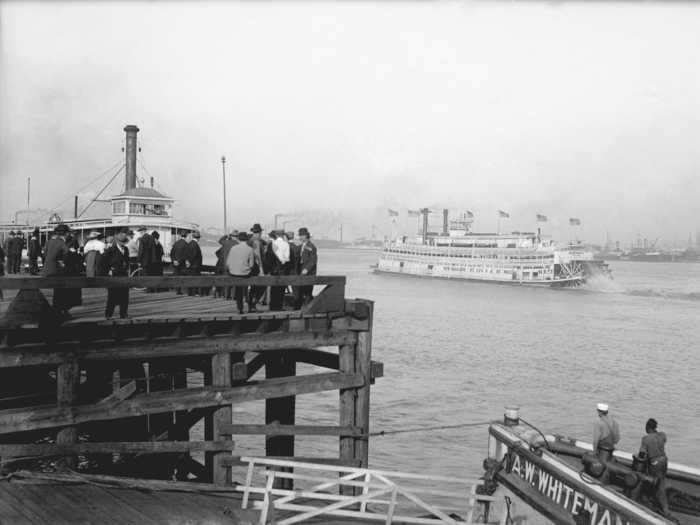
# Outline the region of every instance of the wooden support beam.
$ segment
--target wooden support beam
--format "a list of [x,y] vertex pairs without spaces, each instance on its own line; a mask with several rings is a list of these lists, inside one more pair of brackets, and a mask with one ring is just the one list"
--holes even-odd
[[209,355],[225,352],[261,352],[279,350],[290,348],[310,348],[354,343],[357,339],[357,332],[338,332],[327,330],[322,332],[302,332],[298,333],[276,332],[261,334],[245,334],[235,337],[229,335],[209,338],[172,340],[156,342],[137,341],[105,342],[96,347],[89,347],[80,343],[70,343],[51,345],[41,344],[0,348],[0,368],[45,365],[56,365],[75,358],[83,361],[118,360],[140,359],[158,357]]
[[333,372],[267,380],[226,388],[203,387],[136,395],[114,406],[96,405],[79,405],[71,407],[47,406],[4,410],[0,411],[0,430],[3,434],[52,427],[69,426],[91,421],[110,420],[162,412],[166,406],[168,410],[188,410],[198,408],[214,407],[226,404],[349,388],[362,386],[366,380],[360,375]]
[[234,442],[230,440],[221,440],[217,441],[156,441],[134,442],[90,442],[55,444],[0,444],[0,456],[4,461],[8,458],[34,456],[52,457],[56,456],[103,453],[168,453],[191,452],[226,451],[234,451]]
[[[294,425],[296,400],[293,395],[282,397],[266,399],[265,421],[268,425],[275,422],[287,425]],[[266,379],[294,377],[296,373],[296,362],[291,352],[276,352],[267,354],[267,361],[265,367]],[[290,435],[266,435],[265,440],[266,456],[276,456],[289,457],[294,456],[294,434]],[[276,481],[275,488],[293,490],[293,480],[280,478]]]
[[335,353],[314,349],[300,349],[302,348],[293,350],[296,361],[334,370],[339,370],[339,355]]
[[[70,411],[78,399],[78,390],[80,382],[80,370],[77,361],[69,361],[58,366],[56,378],[57,396],[57,410],[66,410]],[[55,440],[58,445],[70,445],[78,441],[78,430],[76,426],[70,426],[59,430]],[[66,466],[70,468],[75,468],[77,461],[76,456],[66,456],[63,461]]]
[[97,404],[115,404],[128,398],[136,392],[137,388],[135,381],[131,381],[123,386],[119,388],[114,392],[110,395],[104,398],[97,402]]
[[[339,426],[355,426],[355,387],[341,389],[339,395]],[[355,345],[342,345],[339,350],[339,369],[341,373],[350,374],[355,374]],[[354,451],[354,438],[349,436],[341,436],[339,440],[339,457],[341,461],[349,462],[355,460]],[[344,495],[354,495],[354,488],[340,485],[340,493]]]
[[359,427],[351,426],[344,427],[336,426],[310,425],[283,425],[276,421],[266,425],[244,424],[238,424],[224,425],[221,429],[222,435],[263,435],[272,436],[295,435],[332,436],[361,436],[363,432]]
[[[212,386],[215,388],[230,388],[232,384],[231,354],[226,353],[224,354],[217,354],[212,357]],[[221,463],[226,453],[218,453],[210,452],[212,469],[212,482],[217,485],[227,485],[231,483],[231,470],[224,468]],[[222,426],[232,424],[232,405],[229,403],[216,410],[212,416],[212,428],[213,436],[220,436]]]
[[27,277],[8,279],[0,279],[0,289],[23,289],[90,288],[161,288],[159,289],[216,287],[237,286],[292,286],[325,285],[344,288],[346,281],[345,276],[325,276],[321,275],[309,276],[296,275],[282,276],[259,276],[244,278],[222,275],[179,276],[168,275],[166,276],[119,277],[106,276],[100,277],[66,277],[62,276],[48,277]]
[[[373,302],[369,301],[364,301],[369,308],[369,330],[358,334],[358,340],[356,344],[355,363],[355,372],[364,378],[364,384],[356,390],[355,407],[355,420],[353,424],[363,429],[367,435],[370,431],[370,387],[372,380],[372,363],[371,359],[372,339]],[[355,439],[355,447],[354,458],[361,461],[361,465],[364,469],[368,467],[369,449],[368,451],[369,438]]]
[[255,357],[246,363],[246,369],[247,375],[246,380],[248,380],[258,372],[265,364],[266,358],[264,353],[258,353]]

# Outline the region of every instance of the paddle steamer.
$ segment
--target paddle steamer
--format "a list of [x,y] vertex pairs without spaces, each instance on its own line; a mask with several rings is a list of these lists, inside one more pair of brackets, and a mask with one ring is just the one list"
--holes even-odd
[[392,273],[419,276],[470,280],[521,285],[548,286],[579,286],[592,276],[597,274],[610,276],[606,262],[595,258],[593,253],[579,243],[559,248],[550,240],[543,239],[540,232],[476,233],[471,231],[472,219],[467,213],[456,220],[449,220],[447,210],[443,211],[443,229],[441,233],[428,232],[427,210],[423,210],[423,234],[416,238],[404,237],[385,242],[375,270],[380,273]]

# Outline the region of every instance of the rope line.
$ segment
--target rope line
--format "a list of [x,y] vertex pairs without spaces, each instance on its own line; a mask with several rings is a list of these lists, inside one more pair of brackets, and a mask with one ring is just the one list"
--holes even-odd
[[451,425],[428,426],[424,427],[416,427],[404,429],[391,430],[372,432],[364,435],[364,437],[374,437],[406,433],[431,431],[438,430],[455,429],[460,428],[475,427],[489,425],[492,421],[484,421],[480,422],[468,422]]
[[[89,187],[91,186],[119,166],[119,164],[125,162],[121,159],[110,167],[102,172],[99,176],[92,180],[83,187],[78,190],[75,194],[79,194]],[[72,195],[68,197],[57,206],[52,209],[58,210],[74,196]]]

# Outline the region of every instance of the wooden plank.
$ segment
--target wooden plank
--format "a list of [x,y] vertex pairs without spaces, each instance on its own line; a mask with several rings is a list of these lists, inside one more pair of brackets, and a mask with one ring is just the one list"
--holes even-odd
[[45,428],[74,425],[91,421],[110,420],[176,410],[187,410],[196,408],[215,407],[223,404],[234,403],[341,389],[353,388],[364,384],[364,377],[354,374],[332,373],[323,373],[286,378],[273,379],[226,388],[205,387],[176,390],[137,395],[114,406],[96,405],[81,405],[70,407],[60,407],[50,406],[0,410],[0,430],[4,433],[8,433]]
[[98,404],[112,404],[117,403],[126,399],[133,395],[137,391],[136,381],[132,381],[121,387],[110,395],[98,401]]
[[33,456],[52,456],[107,453],[168,453],[189,452],[234,451],[234,442],[230,440],[221,440],[217,441],[155,441],[133,442],[87,442],[56,444],[0,444],[0,457],[5,461],[10,458]]
[[[346,389],[341,389],[339,395],[339,426],[355,426],[355,392],[354,388],[348,388]],[[339,367],[340,373],[351,374],[355,374],[355,355],[356,349],[355,345],[341,345],[339,351]],[[339,456],[342,461],[352,461],[356,459],[354,455],[354,438],[347,436],[341,436],[339,440]],[[354,495],[354,487],[340,486],[340,493],[343,495]]]
[[266,435],[270,436],[281,435],[302,435],[325,436],[359,436],[363,434],[362,428],[352,426],[341,427],[337,426],[311,425],[283,425],[278,422],[274,422],[266,425],[260,424],[233,424],[226,426],[222,426],[221,431],[222,435]]
[[275,332],[263,334],[243,334],[239,336],[223,335],[209,338],[176,340],[152,342],[140,341],[107,342],[99,344],[96,348],[77,343],[25,345],[21,347],[0,347],[0,368],[45,365],[55,365],[74,358],[84,361],[115,360],[161,357],[207,355],[224,352],[259,352],[282,349],[341,345],[354,343],[357,338],[356,332],[345,332],[326,331],[297,333]]
[[243,278],[224,275],[180,276],[169,275],[169,276],[119,277],[106,276],[89,278],[77,276],[73,277],[26,277],[6,279],[0,279],[0,289],[28,289],[87,288],[198,288],[213,286],[285,286],[330,285],[344,288],[346,281],[346,276],[326,276],[322,275],[308,276],[297,275],[281,276],[259,276]]

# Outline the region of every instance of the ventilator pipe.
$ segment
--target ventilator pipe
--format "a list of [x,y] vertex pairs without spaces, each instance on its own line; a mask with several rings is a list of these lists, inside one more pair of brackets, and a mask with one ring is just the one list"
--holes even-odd
[[520,423],[519,412],[519,406],[506,406],[504,416],[504,426],[516,426]]

